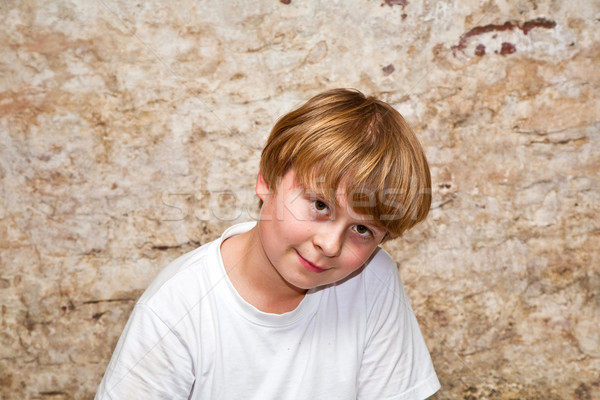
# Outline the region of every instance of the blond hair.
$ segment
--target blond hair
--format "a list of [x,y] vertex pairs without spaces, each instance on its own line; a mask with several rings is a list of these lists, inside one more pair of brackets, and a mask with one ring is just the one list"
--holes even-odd
[[317,95],[301,106],[281,118],[273,128],[262,153],[260,164],[261,173],[270,190],[276,191],[280,178],[292,167],[300,184],[318,193],[330,204],[336,203],[335,193],[341,183],[344,187],[348,203],[356,212],[373,217],[376,223],[388,232],[388,238],[397,237],[427,217],[431,203],[431,180],[428,164],[420,143],[401,115],[390,105],[373,97],[367,97],[358,91],[346,89],[334,89]]

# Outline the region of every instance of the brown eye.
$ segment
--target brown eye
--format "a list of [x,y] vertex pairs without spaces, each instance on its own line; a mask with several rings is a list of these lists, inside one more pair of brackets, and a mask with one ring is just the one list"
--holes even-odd
[[318,200],[317,200],[314,202],[314,206],[317,211],[322,212],[327,211],[328,208],[327,204],[322,201]]
[[363,225],[357,225],[355,228],[356,232],[361,235],[365,236],[369,234],[370,234],[370,229]]

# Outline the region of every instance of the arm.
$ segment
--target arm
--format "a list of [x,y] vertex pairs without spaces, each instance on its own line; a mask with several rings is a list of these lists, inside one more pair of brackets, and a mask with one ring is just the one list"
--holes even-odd
[[368,319],[367,341],[359,374],[359,399],[400,399],[419,400],[429,397],[438,390],[440,386],[427,349],[408,299],[404,291],[395,264],[392,270],[372,269],[365,271],[371,274],[372,281],[376,282],[378,287],[373,293]]

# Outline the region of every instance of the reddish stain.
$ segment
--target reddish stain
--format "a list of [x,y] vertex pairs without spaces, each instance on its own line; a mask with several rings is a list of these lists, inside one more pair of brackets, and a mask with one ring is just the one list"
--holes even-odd
[[551,29],[555,27],[557,22],[543,18],[536,18],[538,19],[531,20],[526,22],[520,27],[524,34],[527,35],[529,31],[533,29],[538,27],[547,29]]
[[390,64],[382,68],[382,70],[384,73],[384,75],[388,75],[392,74],[395,70],[395,66],[394,68],[393,64]]
[[403,8],[407,6],[408,4],[408,0],[385,0],[385,4],[386,4],[391,7],[394,5],[399,5],[403,7]]
[[486,50],[485,45],[479,43],[475,49],[474,54],[478,56],[484,56],[486,52]]
[[550,29],[556,27],[556,22],[542,18],[538,18],[536,19],[527,21],[523,23],[512,21],[508,21],[501,25],[497,24],[491,24],[483,26],[478,26],[473,28],[461,36],[458,44],[451,47],[454,55],[456,55],[456,51],[462,51],[466,48],[469,38],[491,32],[511,31],[515,29],[521,30],[524,34],[528,34],[528,32],[534,28],[541,28]]
[[475,27],[461,36],[458,45],[450,47],[455,55],[457,50],[461,51],[465,49],[467,44],[468,39],[474,36],[482,35],[482,34],[490,32],[499,31],[513,30],[516,25],[512,22],[507,22],[502,25],[491,24],[489,25]]
[[288,5],[291,4],[291,0],[280,0],[281,3],[284,4]]
[[515,52],[516,52],[516,48],[514,44],[507,42],[503,42],[501,47],[500,54],[503,55],[511,54]]
[[406,13],[402,13],[404,14],[401,14],[401,19],[404,20],[407,18],[407,14]]

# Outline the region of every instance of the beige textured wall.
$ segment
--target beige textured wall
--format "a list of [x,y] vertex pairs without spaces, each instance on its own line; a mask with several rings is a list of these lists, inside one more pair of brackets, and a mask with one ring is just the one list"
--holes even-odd
[[431,163],[434,180],[434,205],[428,221],[386,247],[396,257],[443,386],[437,399],[600,399],[600,133],[600,3],[596,0],[439,0],[259,1],[132,1],[6,0],[0,3],[0,399],[91,399],[134,302],[161,267],[179,255],[218,236],[225,227],[256,214],[252,191],[260,150],[276,118],[324,88],[354,87],[389,101],[407,118],[421,139]]

